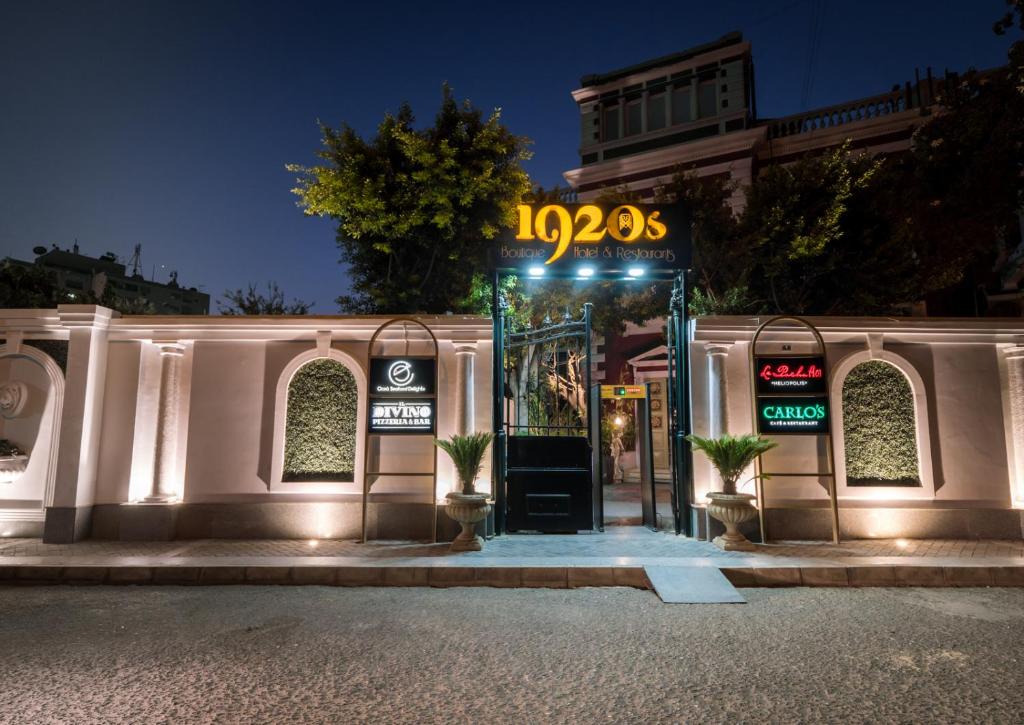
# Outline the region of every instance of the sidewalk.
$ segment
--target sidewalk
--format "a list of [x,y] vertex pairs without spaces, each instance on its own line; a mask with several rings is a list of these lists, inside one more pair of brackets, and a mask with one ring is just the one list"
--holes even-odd
[[650,587],[643,566],[717,567],[737,586],[901,586],[1024,586],[1024,541],[908,540],[857,540],[835,545],[824,542],[781,542],[757,546],[754,552],[723,552],[712,544],[636,527],[614,527],[601,534],[559,535],[509,535],[487,541],[483,551],[451,554],[446,544],[317,540],[204,540],[161,542],[85,541],[68,545],[49,545],[37,539],[0,539],[0,583],[250,583],[436,586],[621,586]]

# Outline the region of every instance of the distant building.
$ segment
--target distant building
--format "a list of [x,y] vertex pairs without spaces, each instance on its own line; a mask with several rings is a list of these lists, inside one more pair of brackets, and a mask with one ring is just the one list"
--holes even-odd
[[580,87],[572,92],[581,117],[580,166],[563,174],[582,202],[594,199],[604,188],[625,186],[649,198],[681,168],[703,177],[726,176],[739,184],[732,201],[734,209],[743,208],[743,189],[764,165],[794,160],[807,153],[835,147],[849,139],[853,148],[885,153],[909,149],[911,135],[927,116],[943,80],[928,77],[878,95],[775,119],[758,119],[751,45],[737,31],[713,42],[610,72],[583,76]]
[[209,315],[210,296],[193,287],[185,288],[179,285],[176,272],[171,272],[171,281],[165,284],[145,279],[141,274],[136,273],[129,275],[125,264],[119,262],[114,254],[109,252],[96,258],[81,254],[76,243],[70,251],[53,246],[49,251],[37,246],[34,250],[37,254],[34,263],[10,258],[5,261],[26,266],[36,265],[51,272],[59,288],[76,297],[81,295],[84,302],[88,293],[92,292],[98,298],[108,291],[120,298],[130,301],[144,300],[152,306],[156,314],[181,315]]
[[[580,166],[563,173],[580,201],[592,201],[607,188],[627,188],[650,200],[680,170],[702,178],[725,178],[736,184],[729,205],[738,213],[745,205],[745,190],[763,168],[839,147],[848,142],[853,149],[875,154],[892,154],[910,151],[913,133],[935,113],[945,85],[957,76],[933,77],[930,70],[884,93],[778,118],[762,119],[757,114],[753,59],[750,44],[736,31],[713,42],[610,72],[584,76],[572,94],[581,114]],[[1019,229],[1009,230],[1017,247],[986,282],[964,283],[927,300],[927,314],[1011,316],[1024,316],[1024,217],[1019,216]]]

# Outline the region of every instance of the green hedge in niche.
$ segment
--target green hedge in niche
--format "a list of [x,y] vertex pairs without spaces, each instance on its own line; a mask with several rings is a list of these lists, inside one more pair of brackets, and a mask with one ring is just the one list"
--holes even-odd
[[318,359],[301,367],[291,380],[288,392],[283,481],[353,481],[357,434],[357,417],[358,395],[355,379],[345,366],[334,360]]
[[844,380],[842,396],[846,470],[848,486],[894,485],[915,486],[920,485],[916,439],[916,425],[913,394],[909,383],[899,370],[886,362],[870,361],[856,366]]

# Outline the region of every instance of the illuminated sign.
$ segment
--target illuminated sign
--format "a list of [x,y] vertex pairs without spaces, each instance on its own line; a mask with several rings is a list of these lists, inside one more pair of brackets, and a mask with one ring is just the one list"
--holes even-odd
[[646,399],[646,386],[642,385],[600,385],[600,397],[603,399]]
[[432,396],[435,392],[435,358],[399,357],[371,358],[370,365],[370,396]]
[[824,358],[820,356],[790,356],[788,357],[757,357],[755,363],[755,375],[757,391],[760,394],[813,393],[827,393],[827,379]]
[[425,399],[403,400],[380,399],[371,401],[369,427],[371,433],[433,433],[435,424],[435,401],[430,398]]
[[786,396],[758,397],[757,402],[758,432],[766,434],[829,434],[829,399],[826,394],[816,396]]
[[499,239],[494,266],[500,270],[523,272],[531,276],[618,276],[642,278],[653,272],[677,271],[689,268],[691,260],[691,227],[689,212],[680,205],[628,204],[519,204],[517,208],[517,227]]

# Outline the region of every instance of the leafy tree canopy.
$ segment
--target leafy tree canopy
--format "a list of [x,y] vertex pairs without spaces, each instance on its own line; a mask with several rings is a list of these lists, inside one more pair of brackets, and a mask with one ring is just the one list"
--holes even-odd
[[373,139],[363,139],[347,124],[336,130],[321,124],[324,148],[320,153],[323,164],[312,167],[289,165],[299,176],[295,191],[306,214],[330,217],[338,222],[337,240],[351,276],[352,294],[337,299],[343,311],[364,313],[481,312],[480,286],[490,239],[514,223],[515,206],[529,190],[529,180],[520,163],[529,158],[528,139],[514,135],[501,123],[500,110],[486,116],[467,101],[457,103],[450,88],[445,84],[439,111],[431,127],[416,130],[411,108],[404,104],[396,115],[386,115]]
[[294,298],[291,303],[286,303],[284,293],[275,282],[268,282],[266,295],[258,292],[256,286],[250,283],[246,289],[227,290],[218,304],[219,309],[222,315],[307,315],[312,304]]

